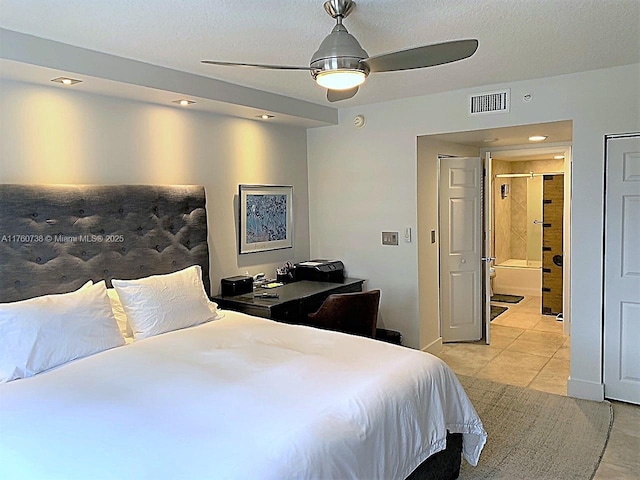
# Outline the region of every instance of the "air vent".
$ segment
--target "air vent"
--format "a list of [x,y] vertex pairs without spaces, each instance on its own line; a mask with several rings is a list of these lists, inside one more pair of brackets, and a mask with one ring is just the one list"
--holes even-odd
[[469,97],[469,114],[472,115],[510,112],[510,89],[505,90],[471,95]]

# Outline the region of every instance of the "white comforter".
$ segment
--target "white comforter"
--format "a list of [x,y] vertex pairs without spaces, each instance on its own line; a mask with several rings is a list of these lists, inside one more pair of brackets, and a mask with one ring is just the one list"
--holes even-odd
[[482,424],[454,374],[442,361],[428,354],[368,339],[300,326],[291,326],[227,311],[225,318],[196,327],[165,334],[91,356],[32,377],[0,385],[0,479],[277,479],[403,479],[430,455],[445,448],[446,430],[464,433],[463,456],[475,466],[486,438]]

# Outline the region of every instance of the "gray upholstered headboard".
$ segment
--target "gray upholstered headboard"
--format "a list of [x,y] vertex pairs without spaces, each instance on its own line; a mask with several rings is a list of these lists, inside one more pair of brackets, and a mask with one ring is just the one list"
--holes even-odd
[[40,295],[73,291],[89,279],[96,281],[105,279],[109,287],[113,278],[132,279],[155,274],[170,273],[194,264],[202,265],[204,289],[210,293],[208,246],[204,188],[200,186],[138,186],[132,185],[110,186],[78,185],[0,185],[0,302],[16,301]]

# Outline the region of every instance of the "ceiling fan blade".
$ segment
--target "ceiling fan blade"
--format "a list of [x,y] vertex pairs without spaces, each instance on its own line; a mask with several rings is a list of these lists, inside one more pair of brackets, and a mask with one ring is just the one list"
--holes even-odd
[[330,102],[334,102],[349,99],[356,95],[358,91],[358,87],[357,86],[350,89],[344,90],[330,90],[332,89],[327,90],[327,100]]
[[254,68],[266,69],[287,70],[296,70],[309,71],[312,69],[309,67],[287,66],[281,65],[255,64],[245,63],[228,62],[216,61],[204,60],[200,63],[215,65],[224,66],[232,66]]
[[473,55],[476,51],[478,47],[478,40],[473,39],[446,42],[403,50],[391,53],[378,55],[362,60],[362,62],[369,66],[370,72],[384,72],[414,69],[434,66],[453,62],[467,58]]

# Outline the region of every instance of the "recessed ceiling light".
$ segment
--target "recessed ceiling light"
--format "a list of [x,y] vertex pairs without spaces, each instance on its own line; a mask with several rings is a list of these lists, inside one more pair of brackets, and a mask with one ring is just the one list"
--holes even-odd
[[180,100],[175,100],[171,102],[174,103],[178,104],[182,106],[187,106],[197,103],[194,101],[189,100],[185,99],[178,99]]
[[563,159],[566,157],[563,155],[555,155],[553,158],[558,160]]
[[268,120],[275,117],[273,116],[275,115],[263,114],[256,117],[264,120]]
[[50,80],[53,82],[60,83],[66,86],[69,86],[77,84],[82,82],[82,80],[74,79],[66,77],[60,77]]
[[534,142],[538,142],[546,140],[548,138],[547,136],[539,135],[529,136],[528,140]]

